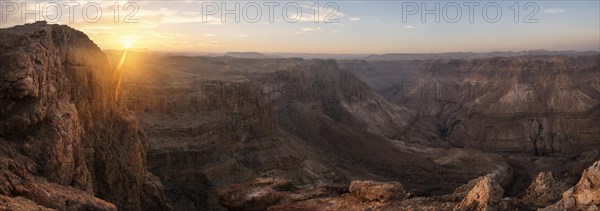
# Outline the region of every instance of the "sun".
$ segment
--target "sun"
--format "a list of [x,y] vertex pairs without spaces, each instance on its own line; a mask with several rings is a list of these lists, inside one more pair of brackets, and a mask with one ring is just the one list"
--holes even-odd
[[134,39],[130,38],[125,39],[123,41],[123,45],[125,49],[129,49],[133,46],[134,42]]

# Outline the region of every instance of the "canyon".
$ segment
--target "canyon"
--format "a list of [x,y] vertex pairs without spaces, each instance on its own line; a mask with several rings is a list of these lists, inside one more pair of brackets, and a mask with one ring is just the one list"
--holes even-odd
[[454,57],[380,55],[360,59],[336,59],[269,58],[249,53],[231,53],[241,58],[226,56],[185,56],[143,51],[100,50],[86,35],[69,27],[39,22],[0,30],[0,105],[0,172],[0,209],[175,210],[422,210],[476,210],[541,209],[556,210],[597,209],[600,203],[598,162],[600,158],[600,66],[600,55],[596,52],[536,52],[531,55],[466,55]]

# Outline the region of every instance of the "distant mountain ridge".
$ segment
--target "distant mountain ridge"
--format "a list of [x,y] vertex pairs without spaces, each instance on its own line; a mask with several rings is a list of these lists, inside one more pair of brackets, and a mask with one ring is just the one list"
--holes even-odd
[[[214,57],[227,56],[237,58],[255,59],[272,58],[291,58],[314,59],[356,60],[375,61],[395,61],[414,60],[455,59],[478,59],[498,57],[533,56],[553,56],[557,55],[566,56],[583,56],[600,54],[596,51],[577,51],[573,50],[561,51],[537,50],[515,51],[472,52],[456,52],[434,53],[396,53],[374,54],[362,54],[322,53],[297,53],[277,52],[273,53],[263,52],[198,52],[191,51],[181,52],[163,52],[146,49],[129,49],[128,51],[144,52],[148,53],[177,56],[197,56]],[[104,52],[122,51],[123,50],[105,49]]]

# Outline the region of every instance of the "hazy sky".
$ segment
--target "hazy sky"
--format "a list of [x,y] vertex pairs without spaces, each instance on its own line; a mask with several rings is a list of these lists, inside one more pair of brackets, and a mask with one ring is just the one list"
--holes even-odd
[[[239,51],[327,53],[412,53],[471,51],[479,52],[496,51],[515,51],[536,49],[559,50],[600,50],[600,1],[513,1],[451,2],[443,1],[315,1],[297,1],[226,1],[124,1],[66,2],[51,3],[38,1],[39,7],[32,1],[25,1],[26,10],[22,1],[0,0],[0,27],[4,28],[27,22],[33,22],[35,18],[69,25],[88,34],[102,49],[121,49],[127,41],[135,48],[146,48],[159,51],[183,51],[216,52]],[[228,14],[224,24],[221,17],[225,9],[233,10],[241,20],[237,23],[233,14]],[[421,19],[427,9],[433,14],[425,14],[426,20]],[[128,14],[134,14],[128,21],[124,23]],[[239,11],[235,12],[235,4],[239,2]],[[118,3],[118,18],[114,17]],[[102,14],[97,13],[96,5],[101,9]],[[319,16],[315,24],[316,7]],[[301,15],[297,12],[297,5],[302,11]],[[439,3],[439,10],[434,9]]]

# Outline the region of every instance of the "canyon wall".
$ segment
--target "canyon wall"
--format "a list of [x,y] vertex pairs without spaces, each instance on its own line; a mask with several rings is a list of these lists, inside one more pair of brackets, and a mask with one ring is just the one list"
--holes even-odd
[[98,209],[121,209],[128,210],[167,209],[160,181],[146,171],[146,160],[147,136],[140,128],[134,115],[116,104],[109,87],[115,79],[104,54],[86,35],[67,26],[47,25],[44,21],[0,30],[0,133],[2,168],[0,194],[9,197],[23,197],[45,207],[59,209],[85,209],[91,207]]
[[[597,54],[580,56],[530,56],[465,60],[449,60],[376,61],[378,62],[341,61],[341,66],[355,73],[394,103],[416,110],[425,119],[429,119],[435,122],[439,137],[452,146],[474,148],[492,152],[521,153],[536,155],[574,155],[600,146],[600,128],[596,123],[600,116],[600,71],[599,66],[600,58]],[[400,79],[383,83],[388,78]]]

